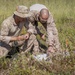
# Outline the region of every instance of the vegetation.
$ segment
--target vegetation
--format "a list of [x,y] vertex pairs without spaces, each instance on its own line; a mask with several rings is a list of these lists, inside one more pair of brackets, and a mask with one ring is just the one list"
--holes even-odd
[[17,58],[6,59],[2,58],[1,60],[0,58],[0,75],[75,75],[75,55],[71,55],[70,57],[62,58],[62,56],[53,57],[53,63],[52,63],[49,61],[43,61],[45,60],[41,61],[38,61],[33,58],[33,57],[28,54],[29,55],[21,54],[17,54],[19,55],[15,57]]
[[[62,60],[57,59],[59,60],[57,60],[54,56],[53,58],[53,62],[55,63],[52,64],[48,62],[42,61],[43,62],[39,62],[35,60],[30,56],[25,56],[24,54],[22,55],[23,54],[17,55],[19,56],[15,59],[3,59],[5,58],[0,59],[0,75],[75,75],[75,55],[71,53],[72,50],[73,52],[75,49],[75,28],[74,30],[75,26],[75,0],[63,0],[65,1],[61,0],[0,0],[0,24],[1,24],[3,20],[7,18],[7,17],[12,15],[15,10],[15,8],[19,5],[24,5],[29,7],[30,6],[33,4],[38,3],[46,5],[48,9],[49,9],[53,16],[55,20],[56,25],[59,33],[59,37],[62,49],[65,50],[66,50],[70,51],[71,54],[71,56],[69,57],[63,58],[60,56],[56,56]],[[43,41],[40,42],[44,43]]]

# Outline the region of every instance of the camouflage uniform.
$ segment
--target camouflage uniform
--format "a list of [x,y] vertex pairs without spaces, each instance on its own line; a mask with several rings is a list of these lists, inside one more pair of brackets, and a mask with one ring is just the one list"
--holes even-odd
[[[34,28],[28,20],[27,18],[25,22],[18,23],[20,24],[18,25],[16,24],[13,17],[15,15],[12,15],[12,16],[3,21],[3,22],[1,26],[0,39],[1,43],[0,41],[0,57],[6,56],[8,52],[12,49],[12,46],[13,42],[10,42],[11,37],[16,36],[18,36],[20,33],[24,25],[27,30],[27,32],[34,33]],[[29,50],[32,46],[32,43],[34,45],[34,49],[38,51],[39,48],[38,45],[39,47],[38,42],[36,45],[34,44],[36,40],[37,41],[35,36],[32,34],[31,34],[27,44],[27,48],[25,50],[29,48]],[[24,49],[24,47],[21,47],[21,49]],[[20,44],[22,44],[25,42],[23,41],[24,42]]]
[[53,46],[54,49],[56,50],[60,50],[60,45],[58,37],[58,32],[52,15],[49,11],[49,17],[47,21],[48,22],[43,23],[39,20],[38,15],[39,17],[39,13],[41,9],[46,8],[47,10],[47,7],[41,4],[35,4],[30,7],[30,12],[32,15],[30,18],[30,20],[35,27],[37,31],[36,33],[41,34],[39,35],[43,35],[39,30],[37,27],[38,26],[38,22],[39,22],[43,25],[47,32],[47,38],[48,36],[47,44]]

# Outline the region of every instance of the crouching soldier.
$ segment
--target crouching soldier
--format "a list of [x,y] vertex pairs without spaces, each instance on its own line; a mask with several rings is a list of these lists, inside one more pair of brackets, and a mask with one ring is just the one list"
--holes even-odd
[[[31,49],[32,45],[34,45],[34,49],[36,53],[37,51],[38,53],[39,49],[38,41],[35,45],[35,41],[37,41],[36,38],[37,37],[33,34],[34,32],[34,28],[28,20],[27,18],[30,16],[29,13],[29,11],[27,7],[22,5],[20,7],[19,5],[13,15],[9,17],[5,20],[3,22],[1,26],[0,35],[0,57],[3,57],[7,55],[9,51],[10,52],[11,51],[13,46],[13,42],[18,41],[18,46],[21,46],[20,49],[21,47],[21,50],[25,48],[23,47],[26,39],[27,42],[26,45],[27,43],[27,45],[25,49]],[[21,33],[23,26],[26,27],[27,31],[27,33],[23,35],[18,35]]]
[[45,29],[47,33],[48,41],[47,42],[48,46],[47,53],[49,55],[53,53],[59,52],[61,48],[60,49],[60,44],[58,36],[58,30],[57,29],[52,15],[47,8],[47,7],[41,4],[35,4],[31,6],[30,9],[30,13],[32,14],[29,19],[30,19],[31,23],[32,21],[33,27],[34,25],[36,29],[38,34],[40,35],[43,40],[45,36],[45,35],[41,33],[39,29],[38,28],[38,22],[40,22],[43,26]]

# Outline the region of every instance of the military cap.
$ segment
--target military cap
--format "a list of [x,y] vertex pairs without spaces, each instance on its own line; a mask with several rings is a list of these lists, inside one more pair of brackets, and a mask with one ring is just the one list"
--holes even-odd
[[15,12],[13,13],[16,15],[22,18],[29,17],[30,16],[28,7],[21,5],[17,7]]

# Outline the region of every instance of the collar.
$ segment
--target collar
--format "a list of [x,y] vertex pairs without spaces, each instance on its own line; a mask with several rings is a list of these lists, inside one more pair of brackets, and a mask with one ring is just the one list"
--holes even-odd
[[39,15],[38,12],[35,16],[36,21],[39,21]]
[[18,26],[17,25],[15,22],[14,15],[12,15],[12,22],[14,26]]

